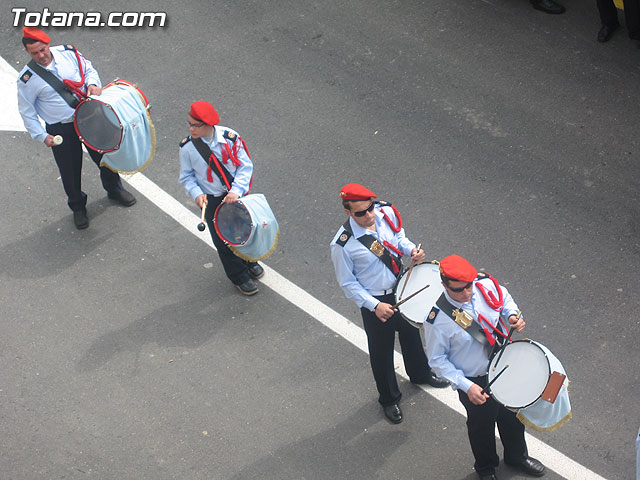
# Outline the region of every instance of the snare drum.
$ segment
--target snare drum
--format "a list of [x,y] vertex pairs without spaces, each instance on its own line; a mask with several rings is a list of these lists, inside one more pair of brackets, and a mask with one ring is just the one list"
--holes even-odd
[[155,131],[149,112],[149,103],[144,93],[133,84],[123,80],[115,80],[104,87],[101,94],[89,96],[76,107],[73,123],[77,134],[86,147],[104,154],[101,164],[115,171],[129,173],[140,171],[151,161],[155,152]]
[[[406,298],[427,285],[430,285],[419,294],[397,307],[399,312],[403,318],[416,328],[423,328],[424,322],[432,308],[444,290],[441,280],[438,261],[420,264],[414,266],[411,275],[407,280],[409,270],[403,273],[399,278],[394,289],[395,303],[397,303],[403,299],[398,297],[403,290],[403,298]],[[403,286],[407,283],[406,288]]]
[[214,214],[214,226],[217,234],[229,247],[236,255],[248,261],[257,261],[267,258],[276,249],[279,232],[279,227],[276,219],[264,195],[260,194],[252,194],[240,198],[234,203],[221,203],[217,208]]
[[[508,408],[518,411],[517,417],[522,423],[539,431],[548,431],[556,429],[571,418],[571,407],[568,395],[568,385],[569,381],[562,365],[549,349],[540,343],[528,339],[515,341],[506,345],[502,356],[497,366],[498,354],[490,362],[488,379],[489,383],[506,365],[510,365],[490,388],[493,398]],[[564,380],[552,402],[542,396],[554,372],[564,375]]]

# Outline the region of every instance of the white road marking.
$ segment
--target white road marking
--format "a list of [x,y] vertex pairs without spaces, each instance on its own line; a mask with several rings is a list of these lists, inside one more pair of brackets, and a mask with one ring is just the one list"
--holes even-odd
[[[366,335],[363,329],[335,311],[263,263],[265,275],[260,282],[345,339],[364,352],[368,353]],[[196,229],[201,218],[140,173],[130,176],[123,176],[124,180],[182,226],[209,246],[215,249],[208,231],[201,232]],[[526,439],[530,455],[539,459],[550,469],[567,479],[604,480],[604,478],[571,459],[562,453],[527,433]],[[0,57],[0,110],[3,115],[0,119],[0,130],[25,131],[17,109],[17,100],[14,106],[10,99],[16,99],[16,80],[18,72]],[[426,393],[465,417],[465,412],[457,397],[457,393],[448,388],[444,389],[437,389],[429,387],[421,387]],[[397,374],[408,380],[401,354],[395,352],[395,362]],[[10,82],[4,81],[10,77],[14,79]]]

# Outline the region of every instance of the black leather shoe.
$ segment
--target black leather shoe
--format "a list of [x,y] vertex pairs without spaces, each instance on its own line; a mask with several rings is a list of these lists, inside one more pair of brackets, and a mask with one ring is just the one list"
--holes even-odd
[[550,14],[561,14],[566,11],[565,7],[557,3],[552,0],[531,0],[533,8]]
[[495,473],[490,473],[492,474],[488,474],[482,475],[483,474],[478,474],[481,480],[497,480],[497,475],[496,477]]
[[236,286],[236,288],[238,288],[242,294],[249,296],[258,293],[258,288],[251,278],[245,282]]
[[89,220],[86,213],[86,209],[81,211],[74,211],[73,213],[73,217],[74,223],[77,229],[81,230],[82,229],[86,229],[89,225]]
[[254,279],[259,279],[263,277],[265,272],[264,271],[263,267],[256,263],[252,265],[248,268],[248,272],[250,276]]
[[429,370],[424,380],[420,381],[412,381],[412,383],[417,384],[428,384],[436,388],[443,388],[451,384],[450,382],[444,378],[438,377],[435,374],[432,370]]
[[539,461],[531,457],[526,457],[515,463],[507,462],[505,459],[505,464],[509,465],[516,468],[525,473],[532,476],[540,477],[544,475],[546,470],[545,466]]
[[609,41],[615,31],[620,26],[618,25],[613,26],[603,25],[599,31],[598,33],[597,40],[602,43]]
[[136,198],[132,194],[125,190],[119,190],[117,191],[108,193],[108,198],[109,198],[117,202],[126,207],[133,206],[136,202]]
[[392,423],[397,424],[401,423],[403,421],[403,417],[402,412],[397,404],[396,404],[385,407],[383,407],[385,416],[389,419]]

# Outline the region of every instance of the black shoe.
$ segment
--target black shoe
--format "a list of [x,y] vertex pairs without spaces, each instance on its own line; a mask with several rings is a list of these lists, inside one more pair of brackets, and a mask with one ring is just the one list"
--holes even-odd
[[412,383],[417,384],[428,384],[435,388],[443,388],[449,386],[450,382],[444,378],[438,377],[435,374],[432,370],[429,370],[425,379],[421,381],[415,382],[417,381],[412,381]]
[[392,423],[397,424],[401,423],[403,421],[403,417],[402,412],[397,404],[394,404],[383,408],[385,416],[389,419]]
[[497,477],[494,472],[490,474],[478,474],[481,480],[497,480]]
[[82,229],[86,229],[89,225],[89,220],[86,213],[86,210],[82,210],[80,211],[74,211],[73,213],[73,217],[74,223],[77,229],[81,230]]
[[251,278],[245,282],[241,284],[235,286],[239,289],[242,294],[249,296],[253,295],[257,293],[258,293],[258,288]]
[[263,267],[256,263],[249,266],[248,270],[248,274],[254,279],[259,279],[263,277],[265,272],[263,268]]
[[526,457],[515,463],[507,462],[505,459],[505,464],[509,465],[516,468],[525,473],[532,476],[540,477],[544,475],[546,470],[545,466],[539,461],[531,457]]
[[120,190],[113,192],[108,192],[108,198],[109,198],[117,202],[126,207],[133,206],[136,202],[136,198],[132,194],[127,191],[123,189],[124,190]]
[[614,32],[620,26],[618,25],[610,26],[606,25],[602,25],[597,37],[598,42],[604,43],[610,40]]
[[566,11],[565,7],[557,3],[552,0],[531,0],[533,8],[550,14],[561,14]]

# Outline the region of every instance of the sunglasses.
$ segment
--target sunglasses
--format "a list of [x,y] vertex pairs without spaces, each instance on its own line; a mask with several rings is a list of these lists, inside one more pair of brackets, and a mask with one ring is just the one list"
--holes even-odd
[[371,212],[372,212],[375,206],[375,204],[373,201],[366,209],[359,211],[353,212],[354,216],[359,217],[363,217],[366,213]]
[[447,288],[451,291],[457,293],[459,293],[471,287],[473,283],[474,282],[470,282],[463,286],[458,288],[454,288],[450,286],[448,282],[447,283]]

